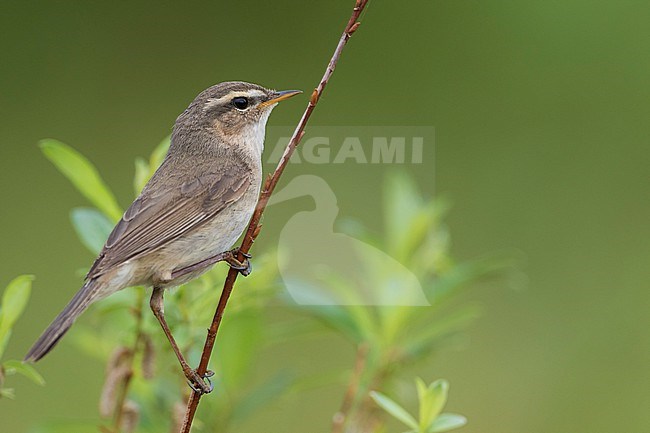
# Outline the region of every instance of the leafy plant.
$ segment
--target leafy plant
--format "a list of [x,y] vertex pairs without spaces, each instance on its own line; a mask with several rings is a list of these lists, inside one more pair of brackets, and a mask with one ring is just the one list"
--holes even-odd
[[73,184],[87,199],[113,221],[117,221],[121,217],[122,212],[114,196],[100,176],[96,168],[82,155],[70,147],[61,142],[51,139],[45,139],[40,142],[41,149],[44,154]]
[[[384,231],[381,237],[369,235],[362,224],[349,222],[341,228],[351,235],[377,248],[402,263],[416,277],[430,306],[413,306],[399,296],[413,297],[413,291],[404,290],[393,274],[371,258],[362,267],[366,283],[382,296],[392,296],[393,304],[351,302],[324,306],[296,307],[328,326],[330,330],[353,344],[357,353],[357,368],[352,372],[347,394],[342,405],[344,409],[335,432],[378,432],[382,424],[370,397],[370,390],[389,388],[399,379],[405,368],[423,360],[442,348],[457,341],[462,332],[478,315],[478,307],[474,305],[456,305],[455,301],[459,295],[479,281],[502,275],[515,264],[513,257],[494,255],[462,263],[456,263],[449,254],[450,237],[443,220],[450,207],[445,199],[427,200],[420,194],[412,180],[404,174],[397,172],[387,178],[384,188]],[[339,275],[324,280],[329,292],[348,296],[355,291],[358,282]],[[419,381],[418,388],[421,399],[433,395],[446,396],[446,382],[435,382],[432,390],[424,392]],[[390,406],[389,401],[375,393],[374,397]],[[447,417],[443,417],[440,425],[451,422]],[[301,290],[313,290],[308,283]]]
[[[443,220],[450,206],[445,199],[430,200],[422,196],[411,179],[400,172],[388,177],[384,190],[384,236],[373,236],[359,223],[349,223],[342,228],[347,234],[379,249],[404,265],[421,285],[422,295],[432,305],[414,307],[403,301],[376,305],[348,303],[324,306],[297,305],[283,294],[276,270],[277,257],[275,251],[255,256],[255,278],[242,279],[235,290],[219,334],[216,357],[212,362],[216,369],[214,378],[215,390],[205,401],[206,407],[196,428],[212,432],[236,431],[240,423],[288,391],[300,393],[311,383],[340,383],[341,371],[319,372],[317,377],[296,377],[282,370],[259,381],[251,374],[263,349],[295,337],[319,338],[325,332],[332,332],[352,343],[358,355],[340,409],[334,418],[333,432],[375,433],[384,431],[384,420],[376,404],[407,425],[414,432],[435,433],[461,426],[466,420],[458,415],[441,413],[446,401],[448,385],[442,379],[427,386],[420,379],[416,381],[420,406],[418,417],[412,416],[399,404],[385,395],[371,390],[390,389],[403,375],[407,367],[425,359],[444,346],[454,342],[463,330],[479,314],[476,306],[455,305],[456,296],[482,279],[500,275],[514,264],[512,258],[495,256],[459,263],[450,257],[450,237]],[[121,291],[93,306],[67,338],[85,355],[107,362],[106,379],[100,398],[101,430],[108,433],[177,431],[189,389],[179,372],[177,362],[158,324],[148,311],[147,292],[141,287]],[[114,223],[122,213],[113,194],[90,161],[68,146],[55,140],[44,140],[40,145],[45,155],[94,207],[73,208],[70,219],[80,240],[94,255],[100,250]],[[197,361],[219,294],[215,288],[222,284],[221,269],[213,269],[197,279],[167,294],[165,300],[168,321],[190,363]],[[372,257],[361,255],[367,283],[381,292],[399,296],[401,282]],[[170,142],[168,137],[158,145],[148,159],[138,158],[135,165],[134,190],[138,193],[162,161]],[[266,306],[275,299],[290,306],[296,313],[285,322],[268,325],[265,321]],[[86,431],[100,422],[91,420],[52,424],[37,429],[39,433]],[[323,280],[334,293],[350,293],[356,282],[333,274]],[[307,292],[312,289],[306,284],[300,289]],[[325,328],[315,326],[318,322],[326,324]]]
[[[189,388],[180,374],[177,361],[158,324],[148,310],[148,297],[144,288],[138,287],[121,291],[91,307],[84,320],[76,324],[66,341],[70,341],[85,355],[107,363],[106,378],[100,398],[100,416],[110,421],[102,427],[105,432],[156,432],[169,428],[170,418],[157,416],[161,411],[173,414],[172,424],[180,422]],[[262,322],[263,310],[278,288],[274,254],[263,254],[255,257],[256,277],[242,281],[240,289],[233,294],[233,301],[225,318],[215,361],[216,373],[212,379],[215,387],[208,404],[213,406],[201,422],[215,432],[226,431],[249,416],[252,412],[290,387],[293,377],[281,371],[267,380],[253,381],[249,373],[270,331]],[[82,244],[93,254],[98,254],[111,230],[115,220],[122,212],[116,204],[113,193],[105,183],[92,163],[66,144],[50,139],[41,141],[40,146],[46,156],[95,207],[82,207],[71,210],[71,222]],[[221,268],[217,267],[192,282],[167,293],[165,300],[168,322],[191,362],[198,360],[206,326],[210,321],[220,292],[214,289],[221,283]],[[167,137],[154,150],[148,159],[137,158],[133,188],[137,195],[161,162],[170,143]],[[37,431],[55,432],[89,428],[98,422],[92,421],[82,423],[75,421],[47,425]]]
[[427,386],[423,380],[417,377],[416,383],[419,406],[419,410],[417,419],[399,404],[387,396],[377,391],[371,391],[370,396],[378,405],[394,418],[402,422],[410,428],[406,433],[439,433],[444,432],[461,427],[467,423],[466,418],[460,415],[449,413],[441,413],[446,403],[449,384],[444,380],[437,380]]
[[41,375],[31,365],[25,364],[17,360],[10,360],[2,361],[2,358],[12,333],[13,326],[22,314],[26,306],[30,296],[33,276],[29,275],[22,275],[12,280],[5,289],[2,298],[2,302],[0,306],[0,397],[9,398],[15,398],[15,392],[13,388],[4,387],[5,378],[15,374],[19,374],[27,378],[38,385],[42,385],[45,383]]

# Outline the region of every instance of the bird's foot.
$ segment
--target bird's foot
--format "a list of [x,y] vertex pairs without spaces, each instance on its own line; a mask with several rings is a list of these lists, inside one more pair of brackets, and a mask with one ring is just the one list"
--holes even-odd
[[252,266],[250,261],[251,255],[247,253],[241,253],[245,260],[241,261],[237,257],[240,252],[238,247],[234,249],[229,251],[227,255],[224,259],[229,265],[232,268],[240,272],[244,276],[249,276],[252,270]]
[[190,369],[184,372],[187,379],[188,384],[192,390],[198,393],[203,394],[207,394],[211,392],[214,388],[212,383],[210,379],[214,374],[214,372],[209,370],[202,376],[195,370]]

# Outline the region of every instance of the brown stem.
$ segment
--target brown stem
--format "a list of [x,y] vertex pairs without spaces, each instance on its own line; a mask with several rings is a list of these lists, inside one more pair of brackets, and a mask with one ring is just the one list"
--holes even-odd
[[332,425],[332,433],[343,433],[346,422],[357,397],[362,376],[365,370],[369,347],[368,343],[364,343],[358,346],[353,374],[350,380],[339,411],[333,416]]
[[140,292],[137,300],[137,304],[134,310],[134,314],[136,318],[136,337],[132,348],[129,352],[129,357],[128,361],[129,367],[129,374],[126,375],[116,404],[114,418],[114,427],[116,432],[120,432],[123,418],[124,408],[124,404],[128,395],[128,391],[133,377],[133,364],[135,360],[135,356],[143,338],[143,316],[142,305],[144,298],[144,289],[140,288]]
[[[355,0],[355,6],[322,78],[312,94],[305,110],[273,174],[268,177],[264,184],[255,210],[239,250],[239,260],[244,261],[244,254],[248,252],[259,233],[261,228],[260,221],[269,199],[277,184],[281,175],[304,134],[304,129],[328,82],[336,67],[343,49],[350,38],[360,25],[359,18],[369,0]],[[223,315],[226,306],[239,272],[231,268],[226,278],[220,299],[207,335],[197,372],[201,376],[205,374],[215,342],[216,337]],[[198,392],[193,392],[188,401],[185,417],[181,429],[181,433],[189,433],[202,394]]]
[[[380,431],[381,421],[381,412],[376,403],[372,400],[366,391],[365,394],[360,400],[355,410],[355,420],[354,431],[365,432],[371,432]],[[389,369],[385,366],[380,366],[376,372],[369,378],[365,390],[374,389],[381,389],[383,384],[387,379],[389,375]]]

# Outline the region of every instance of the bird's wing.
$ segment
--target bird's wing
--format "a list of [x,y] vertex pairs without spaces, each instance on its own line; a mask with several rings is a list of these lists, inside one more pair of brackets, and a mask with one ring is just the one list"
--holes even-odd
[[163,186],[163,182],[157,183],[153,179],[127,210],[110,235],[103,249],[88,273],[87,278],[95,278],[117,265],[150,252],[189,232],[209,220],[243,195],[252,181],[249,167],[241,161],[230,161],[229,166],[210,167],[209,172],[204,171],[197,176],[178,182],[172,182],[174,186]]

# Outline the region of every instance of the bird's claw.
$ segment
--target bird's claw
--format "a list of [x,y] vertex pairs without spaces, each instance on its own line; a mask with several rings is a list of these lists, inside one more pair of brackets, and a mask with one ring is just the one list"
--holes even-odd
[[210,370],[206,371],[202,377],[198,374],[196,370],[191,370],[191,373],[188,375],[186,374],[188,384],[193,391],[200,394],[207,394],[213,391],[214,387],[210,379],[210,377],[214,376],[214,372]]
[[[240,252],[239,249],[235,249],[230,251],[230,255],[225,260],[229,265],[232,268],[240,272],[244,277],[250,275],[252,269],[252,265],[249,259],[252,258],[252,255],[248,253]],[[241,253],[244,258],[241,262],[236,256]]]

